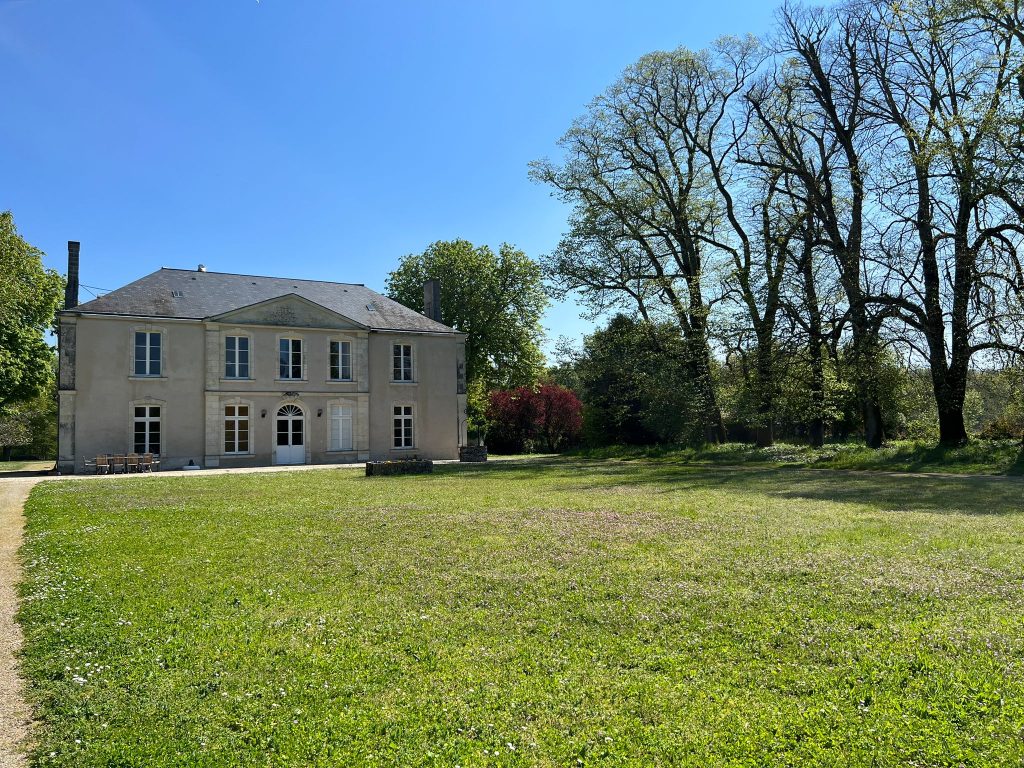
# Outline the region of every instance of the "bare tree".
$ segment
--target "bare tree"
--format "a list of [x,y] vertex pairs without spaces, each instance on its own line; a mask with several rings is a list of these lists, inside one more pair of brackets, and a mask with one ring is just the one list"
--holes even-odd
[[896,6],[880,2],[871,3],[871,34],[865,38],[867,81],[865,100],[884,136],[886,151],[876,171],[879,203],[877,257],[886,277],[876,302],[889,309],[903,329],[903,341],[928,362],[938,412],[941,443],[955,445],[967,440],[963,411],[971,360],[980,353],[1024,353],[1018,298],[1024,285],[1018,249],[1024,234],[1021,172],[1024,149],[1021,139],[1021,55],[1024,38],[1020,5],[1010,0],[921,0]]
[[[685,49],[649,54],[627,69],[622,78],[597,99],[560,142],[567,158],[561,165],[546,161],[532,164],[532,177],[553,186],[560,197],[575,206],[572,230],[549,265],[581,256],[598,257],[586,260],[587,279],[579,281],[585,269],[568,269],[569,284],[592,292],[624,291],[646,311],[652,301],[667,308],[687,342],[688,367],[704,405],[706,439],[723,441],[724,427],[712,380],[709,323],[712,300],[707,293],[708,261],[737,246],[735,229],[724,168],[708,161],[735,140],[729,114],[731,104],[759,63],[760,48],[752,41],[724,40],[715,50],[694,53]],[[639,267],[632,275],[622,268]]]
[[870,18],[847,9],[804,9],[788,3],[779,10],[779,28],[773,45],[783,65],[747,95],[772,151],[761,155],[756,162],[797,179],[811,217],[816,221],[817,246],[826,249],[832,256],[847,304],[847,318],[853,355],[855,383],[861,407],[866,443],[879,448],[884,438],[879,394],[873,375],[873,363],[879,347],[878,330],[879,320],[873,316],[864,259],[864,241],[867,195],[865,154],[874,137],[864,106],[864,73],[861,49]]

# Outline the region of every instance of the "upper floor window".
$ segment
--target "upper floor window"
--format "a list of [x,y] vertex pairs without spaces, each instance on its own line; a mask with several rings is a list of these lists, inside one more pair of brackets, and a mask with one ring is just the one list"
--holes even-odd
[[330,379],[335,380],[348,381],[352,380],[351,354],[351,343],[347,341],[335,341],[331,340],[329,349],[330,363]]
[[250,366],[249,347],[250,342],[248,336],[226,336],[225,341],[225,378],[231,378],[248,379]]
[[393,344],[393,381],[400,382],[409,382],[413,381],[413,373],[412,346],[408,344]]
[[302,340],[295,338],[281,338],[279,344],[279,379],[303,379],[303,359]]
[[158,332],[136,331],[134,345],[134,376],[161,376],[162,333]]

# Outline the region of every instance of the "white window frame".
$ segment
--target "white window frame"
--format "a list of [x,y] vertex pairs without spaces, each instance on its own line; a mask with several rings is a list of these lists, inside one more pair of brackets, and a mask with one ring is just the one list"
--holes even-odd
[[[139,326],[131,328],[130,345],[130,377],[135,378],[144,378],[153,379],[166,378],[166,334],[164,329],[146,326]],[[140,374],[136,368],[137,340],[138,334],[145,334],[145,371]],[[159,358],[156,362],[160,369],[155,372],[152,371],[153,362],[151,354],[153,335],[157,335],[159,339]]]
[[[415,383],[416,379],[416,357],[414,345],[408,342],[392,342],[391,359],[391,379],[392,383]],[[408,348],[409,352],[408,357],[408,370],[406,370],[404,353],[396,353],[397,348]],[[398,363],[400,355],[402,359],[402,363]],[[395,376],[397,371],[400,376]],[[406,379],[406,372],[408,376]]]
[[[394,402],[392,409],[392,429],[391,434],[393,450],[413,450],[416,446],[416,422],[415,418],[416,410],[415,405],[411,403]],[[395,433],[397,429],[401,429],[401,436]],[[401,419],[401,427],[398,426]],[[405,443],[408,437],[408,444]],[[400,409],[402,413],[397,413]]]
[[[221,432],[222,436],[221,443],[224,456],[241,456],[253,454],[253,432],[252,428],[253,412],[252,404],[247,401],[237,400],[223,403],[222,409]],[[240,422],[245,422],[247,436],[246,440],[247,446],[245,450],[239,450],[238,429]],[[233,425],[234,444],[235,450],[228,450],[228,425],[230,421]],[[238,408],[246,408],[247,412],[245,416],[238,415]],[[228,408],[234,409],[234,414],[228,415]]]
[[[331,401],[328,406],[329,421],[328,426],[328,452],[351,452],[355,450],[355,423],[357,411],[357,407],[355,403],[347,400]],[[348,444],[344,444],[344,421],[348,421]],[[338,426],[338,442],[335,441],[335,421],[340,422]],[[347,417],[343,414],[347,410]]]
[[[354,345],[352,340],[344,338],[331,338],[328,342],[328,380],[338,382],[350,382],[354,381]],[[333,362],[334,353],[331,348],[336,344],[338,345],[338,377],[333,376],[334,363]],[[344,376],[345,367],[342,361],[345,359],[344,349],[346,345],[348,349],[348,377]]]
[[[222,378],[226,380],[253,380],[253,340],[250,334],[231,332],[226,332],[223,338],[223,357]],[[247,371],[245,376],[238,375],[239,365],[238,359],[239,355],[238,342],[242,339],[246,340],[246,367]],[[229,362],[229,339],[235,339],[234,362]],[[228,375],[228,365],[235,365],[235,375]]]
[[[276,381],[306,381],[307,347],[306,340],[303,336],[291,334],[282,334],[277,337],[276,354],[276,366],[277,374]],[[281,363],[281,345],[283,341],[289,341],[289,351],[288,376],[282,376]],[[294,346],[295,341],[299,342],[300,361],[299,365],[300,377],[291,376],[295,366],[293,362]]]
[[[166,405],[163,401],[149,400],[142,400],[129,403],[129,429],[131,453],[141,454],[153,453],[156,457],[164,453],[165,439],[165,431],[162,426],[166,418]],[[136,450],[136,425],[140,422],[145,423],[144,436],[144,450]],[[158,451],[150,451],[152,431],[151,426],[154,422],[159,425],[158,431],[159,435],[157,445]],[[135,410],[140,408],[146,408],[146,414],[138,417]],[[158,409],[158,415],[154,417],[150,411],[154,408]]]

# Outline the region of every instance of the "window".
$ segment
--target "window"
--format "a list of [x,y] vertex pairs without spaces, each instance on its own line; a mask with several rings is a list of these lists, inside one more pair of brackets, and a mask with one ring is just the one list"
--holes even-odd
[[412,353],[412,346],[407,344],[393,344],[393,381],[402,382],[409,382],[413,381]]
[[331,418],[330,431],[330,451],[353,451],[353,410],[351,406],[341,405],[332,405],[330,409]]
[[394,429],[394,448],[411,448],[414,446],[413,429],[413,406],[404,405],[402,406],[394,406],[394,417],[393,421]]
[[225,409],[224,426],[224,453],[229,454],[243,454],[249,452],[249,405],[226,405]]
[[134,411],[133,423],[134,443],[134,453],[145,453],[160,454],[161,406],[135,406]]
[[247,336],[226,336],[225,341],[225,378],[249,379],[249,347],[250,341]]
[[334,380],[349,381],[352,379],[351,359],[351,343],[346,341],[330,341],[330,346],[329,351],[330,355],[330,379]]
[[279,379],[303,379],[302,340],[294,338],[281,338],[279,344]]
[[139,331],[135,333],[134,352],[134,376],[161,376],[161,333]]

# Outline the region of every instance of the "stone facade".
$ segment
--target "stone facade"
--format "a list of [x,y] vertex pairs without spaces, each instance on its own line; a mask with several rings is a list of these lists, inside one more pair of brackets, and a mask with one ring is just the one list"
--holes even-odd
[[[59,470],[65,473],[84,471],[85,462],[99,454],[133,452],[138,413],[158,413],[161,470],[194,463],[207,467],[261,466],[282,463],[334,463],[405,458],[454,459],[465,441],[464,338],[462,334],[372,328],[295,295],[286,295],[207,318],[139,317],[89,313],[87,305],[60,314],[60,379]],[[160,334],[160,374],[139,376],[133,368],[135,333]],[[249,369],[245,378],[226,376],[227,338],[248,340]],[[301,375],[281,378],[280,353],[281,339],[299,340],[301,347]],[[351,375],[346,381],[330,377],[330,342],[345,342],[350,351]],[[248,440],[244,451],[227,450],[228,419],[242,407]],[[393,345],[411,347],[412,380],[393,381]],[[413,445],[395,447],[395,407],[408,408]],[[290,428],[301,435],[301,457],[293,445],[285,461],[278,415],[288,413]],[[332,443],[332,414],[336,411],[336,435],[351,436],[351,442]]]

